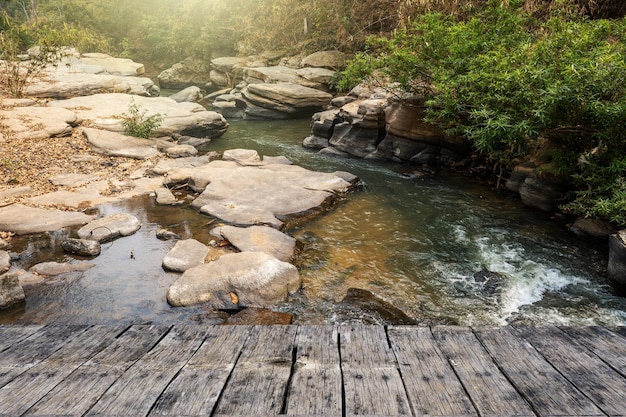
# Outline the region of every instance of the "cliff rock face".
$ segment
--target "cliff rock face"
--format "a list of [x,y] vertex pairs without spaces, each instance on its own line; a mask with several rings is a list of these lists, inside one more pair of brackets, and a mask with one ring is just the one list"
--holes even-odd
[[377,91],[367,91],[359,88],[352,91],[349,96],[336,98],[331,102],[342,106],[337,109],[330,110],[315,114],[313,118],[311,135],[304,140],[303,146],[318,149],[323,149],[323,153],[332,153],[347,154],[361,158],[439,165],[449,165],[463,158],[468,150],[466,141],[458,137],[448,135],[438,127],[424,122],[424,107],[419,98],[410,97],[399,100],[388,93]]

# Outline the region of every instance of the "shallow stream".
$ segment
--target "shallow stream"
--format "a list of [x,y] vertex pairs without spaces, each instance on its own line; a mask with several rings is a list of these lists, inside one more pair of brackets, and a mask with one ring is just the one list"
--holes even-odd
[[[287,232],[304,243],[304,250],[296,261],[304,280],[303,290],[277,309],[294,314],[297,324],[325,324],[334,322],[334,308],[350,287],[366,289],[417,319],[430,318],[450,319],[464,325],[494,325],[513,324],[626,325],[626,299],[613,296],[606,280],[607,247],[579,239],[544,214],[524,208],[518,200],[501,192],[494,192],[470,180],[447,173],[424,173],[396,164],[318,155],[301,147],[302,139],[309,133],[309,120],[265,122],[233,121],[226,135],[214,141],[206,150],[238,148],[256,149],[261,155],[284,155],[297,164],[313,170],[328,171],[342,170],[356,174],[363,182],[362,186],[324,215],[292,226]],[[155,230],[164,227],[179,233],[183,238],[192,237],[206,243],[211,239],[208,230],[211,219],[189,208],[155,206],[150,196],[99,209],[103,215],[126,210],[138,217],[144,225],[135,235],[104,244],[102,255],[90,261],[95,267],[74,277],[27,290],[27,302],[20,308],[0,313],[0,323],[110,323],[122,321],[131,323],[220,322],[220,316],[204,307],[172,308],[166,302],[166,290],[178,275],[163,271],[160,262],[175,242],[155,239]],[[18,265],[26,268],[37,262],[70,260],[58,248],[60,242],[69,232],[58,232],[48,235],[16,239],[12,250],[23,253]],[[476,281],[473,274],[484,269],[503,273],[504,279],[495,286]]]

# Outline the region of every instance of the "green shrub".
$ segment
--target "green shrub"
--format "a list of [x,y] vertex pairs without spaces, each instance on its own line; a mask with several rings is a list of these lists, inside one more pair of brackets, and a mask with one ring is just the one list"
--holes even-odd
[[368,52],[357,57],[349,66],[339,84],[354,84],[356,74],[372,74],[382,68],[386,77],[399,83],[407,91],[426,97],[426,120],[469,139],[475,149],[494,163],[507,165],[518,159],[533,156],[540,138],[550,143],[541,156],[553,163],[556,172],[569,181],[573,189],[572,202],[562,207],[573,214],[598,216],[626,225],[626,206],[624,202],[624,164],[626,153],[626,20],[597,20],[565,18],[557,14],[542,23],[525,13],[519,1],[500,2],[492,0],[465,20],[459,20],[447,15],[432,13],[421,16],[406,30],[398,31],[392,38],[370,39]]
[[146,117],[147,110],[143,109],[132,99],[127,113],[124,113],[121,117],[125,135],[148,139],[160,126],[162,122],[162,116],[159,114],[154,114]]

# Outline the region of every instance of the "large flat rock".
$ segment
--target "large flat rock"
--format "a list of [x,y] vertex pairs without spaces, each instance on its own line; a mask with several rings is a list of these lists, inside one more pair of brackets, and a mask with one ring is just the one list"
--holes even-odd
[[145,69],[143,64],[138,63],[126,58],[117,58],[106,54],[98,53],[86,53],[81,55],[80,59],[84,64],[101,66],[105,68],[106,72],[113,75],[128,76],[135,76],[145,74]]
[[242,166],[232,161],[214,161],[195,170],[188,181],[192,183],[205,185],[204,192],[191,204],[202,212],[235,225],[245,226],[252,225],[268,225],[275,228],[280,228],[287,217],[311,214],[325,209],[325,205],[341,194],[348,191],[351,185],[346,176],[338,173],[326,173],[311,171],[295,165],[273,164],[254,166]]
[[111,93],[79,97],[51,102],[50,106],[69,109],[75,112],[81,121],[87,121],[95,128],[117,132],[124,132],[122,123],[123,117],[128,114],[130,106],[134,103],[146,117],[154,115],[160,115],[162,119],[160,127],[154,131],[154,136],[170,136],[175,133],[186,136],[215,138],[220,136],[228,129],[228,124],[221,114],[211,111],[207,111],[201,104],[187,102],[181,103],[166,97],[145,97],[127,94]]
[[93,219],[93,217],[79,212],[73,212],[58,210],[49,210],[30,207],[19,204],[14,204],[4,207],[0,207],[0,230],[13,232],[19,235],[38,233],[60,230],[62,228],[81,225],[87,223]]
[[4,129],[17,138],[25,140],[30,139],[41,139],[53,137],[61,137],[71,135],[73,126],[77,124],[78,120],[77,115],[72,111],[66,109],[60,108],[37,106],[31,106],[27,107],[15,107],[10,110],[0,110],[0,119]]
[[156,156],[160,154],[157,148],[157,143],[152,140],[127,136],[119,133],[105,130],[89,128],[83,129],[83,135],[87,140],[94,151],[109,156],[113,156],[126,157],[136,159],[148,159]]

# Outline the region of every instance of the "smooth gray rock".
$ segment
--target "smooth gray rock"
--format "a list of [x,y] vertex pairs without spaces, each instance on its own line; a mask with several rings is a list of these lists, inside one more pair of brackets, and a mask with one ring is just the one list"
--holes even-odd
[[152,140],[127,136],[119,133],[99,129],[85,128],[83,131],[83,135],[89,143],[95,152],[110,156],[126,157],[136,159],[148,159],[159,155],[156,142]]
[[44,263],[40,263],[33,266],[29,269],[29,272],[45,276],[56,276],[68,273],[75,272],[83,272],[89,270],[96,265],[87,262],[71,263],[45,262]]
[[244,80],[248,85],[257,84],[268,84],[287,83],[315,89],[324,89],[324,85],[320,83],[308,80],[298,75],[297,70],[283,66],[273,66],[269,67],[249,67],[244,70]]
[[263,224],[278,228],[282,226],[284,218],[323,211],[327,203],[350,189],[351,183],[337,175],[312,171],[294,165],[274,164],[255,166],[243,166],[231,161],[215,161],[198,169],[194,170],[187,182],[193,189],[204,189],[203,193],[191,204],[202,212],[221,219],[229,223],[242,226],[247,225]]
[[98,256],[101,252],[101,246],[99,242],[93,240],[79,239],[69,238],[61,243],[62,248],[65,252],[81,256],[90,257]]
[[185,88],[194,85],[204,85],[210,82],[210,69],[206,62],[200,59],[188,58],[181,62],[175,64],[171,67],[161,72],[158,76],[158,80],[161,88]]
[[95,240],[101,243],[112,240],[117,238],[134,234],[141,226],[140,221],[133,215],[126,213],[118,213],[95,220],[80,228],[77,233],[81,239]]
[[[275,109],[281,111],[286,106],[296,109],[320,109],[328,105],[333,96],[328,93],[304,86],[291,83],[282,83],[278,84],[252,84],[242,91],[243,94],[250,93],[246,97],[254,102],[255,97],[261,97],[275,103]],[[268,101],[264,101],[261,103],[268,103]]]
[[556,210],[564,195],[564,189],[560,184],[553,181],[547,176],[541,175],[539,170],[535,170],[527,176],[519,188],[519,193],[523,204],[529,207],[535,208],[545,212],[552,212]]
[[173,158],[185,158],[195,156],[198,154],[198,150],[191,145],[184,144],[182,145],[177,145],[168,147],[165,152],[168,157]]
[[138,63],[126,58],[116,58],[106,54],[100,53],[85,53],[81,55],[80,59],[84,64],[104,67],[107,73],[115,75],[126,76],[135,76],[145,74],[145,69],[143,64]]
[[190,86],[176,93],[169,96],[169,98],[174,100],[177,102],[199,102],[204,98],[201,91],[199,87],[195,86]]
[[626,290],[626,230],[622,230],[617,233],[612,235],[609,239],[609,258],[607,271],[609,279],[622,290]]
[[53,137],[62,137],[71,135],[73,128],[79,120],[75,112],[67,109],[50,107],[31,106],[29,107],[15,107],[9,110],[0,110],[0,120],[2,120],[3,129],[8,132],[17,139],[26,140],[35,140]]
[[126,94],[102,94],[55,101],[48,104],[51,106],[72,109],[83,123],[88,121],[95,128],[117,132],[123,132],[122,117],[129,113],[129,107],[134,103],[141,111],[145,111],[145,117],[159,115],[162,119],[161,125],[154,132],[154,137],[170,136],[177,134],[186,136],[216,138],[222,135],[228,129],[228,124],[223,116],[213,111],[207,111],[201,104],[187,102],[179,103],[167,97],[144,97]]
[[185,239],[177,242],[175,246],[171,249],[165,257],[162,264],[165,269],[178,272],[183,272],[191,268],[202,264],[205,262],[205,258],[209,252],[209,247],[194,239]]
[[314,68],[309,67],[296,70],[296,73],[301,77],[313,82],[321,84],[327,86],[331,83],[333,78],[337,73],[332,70],[324,68]]
[[293,258],[296,247],[296,239],[270,227],[260,226],[253,226],[245,228],[226,225],[214,228],[210,233],[214,236],[227,239],[230,243],[242,252],[264,252],[282,261],[288,262]]
[[8,252],[4,251],[5,250],[0,250],[0,274],[2,274],[9,270],[11,266],[11,258]]
[[155,190],[156,196],[156,203],[160,205],[175,205],[179,203],[174,195],[169,189],[164,187],[161,187]]
[[262,252],[242,252],[220,256],[218,260],[189,269],[169,288],[167,295],[168,303],[173,306],[186,306],[203,303],[207,303],[214,308],[221,309],[238,309],[242,307],[269,307],[286,300],[289,294],[296,292],[303,283],[296,267],[288,263],[279,260]]
[[92,220],[95,216],[90,216],[80,212],[73,212],[57,210],[49,210],[38,208],[34,208],[18,204],[14,204],[0,208],[0,230],[13,232],[19,235],[38,233],[49,231],[55,231],[67,227],[82,225]]
[[0,309],[5,309],[25,301],[25,294],[19,282],[19,278],[13,274],[0,275]]

